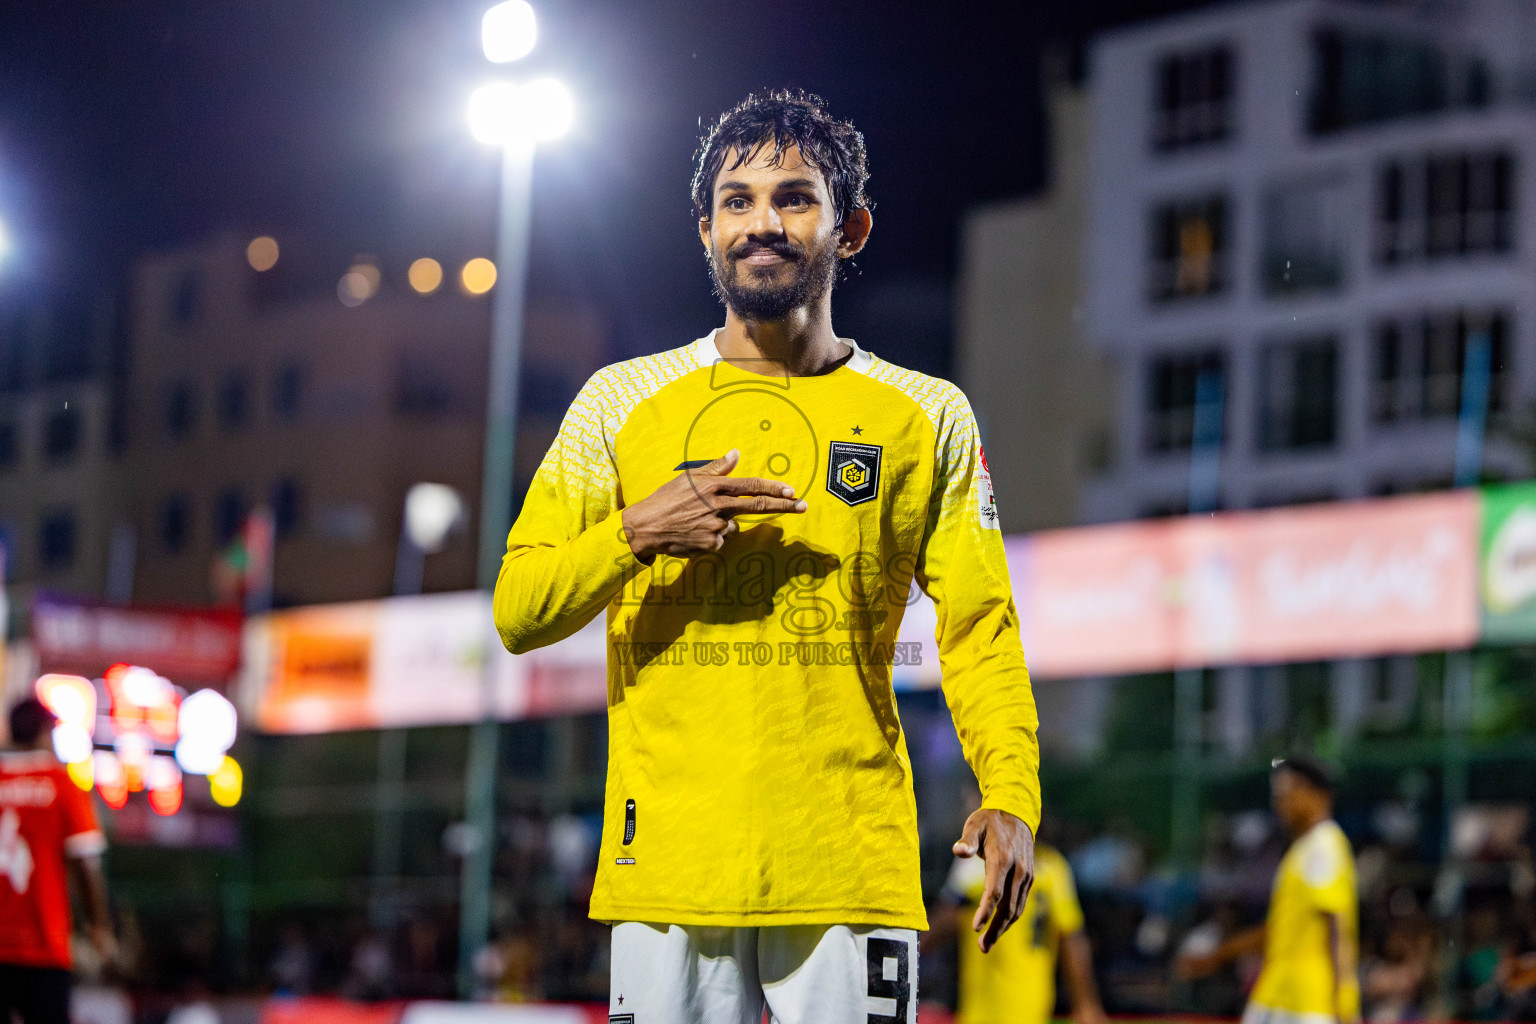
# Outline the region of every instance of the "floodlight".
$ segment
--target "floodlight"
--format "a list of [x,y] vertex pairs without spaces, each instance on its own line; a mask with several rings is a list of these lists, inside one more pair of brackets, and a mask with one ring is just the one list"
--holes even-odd
[[482,45],[486,58],[494,63],[504,63],[517,60],[527,55],[535,45],[537,37],[537,24],[534,10],[526,0],[506,0],[487,10],[482,20]]

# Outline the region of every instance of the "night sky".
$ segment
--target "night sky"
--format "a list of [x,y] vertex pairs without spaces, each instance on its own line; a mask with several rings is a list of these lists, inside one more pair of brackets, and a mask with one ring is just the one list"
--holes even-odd
[[[490,0],[44,0],[0,9],[0,214],[18,247],[0,271],[0,300],[59,300],[120,283],[134,254],[206,237],[220,230],[305,236],[335,250],[339,267],[354,253],[379,253],[389,274],[418,256],[492,255],[496,157],[469,136],[463,105],[472,87],[499,74],[479,53],[479,17]],[[1078,5],[795,2],[709,3],[674,0],[539,0],[541,40],[533,55],[501,74],[558,73],[579,103],[576,132],[541,152],[535,194],[534,297],[594,302],[614,322],[615,356],[679,345],[719,322],[694,233],[687,186],[701,119],[711,119],[754,87],[796,85],[818,92],[865,133],[870,153],[876,231],[834,306],[838,329],[922,369],[945,370],[943,289],[954,268],[958,217],[978,202],[1027,194],[1041,186],[1046,160],[1037,57],[1043,45],[1070,44],[1107,25],[1198,4],[1197,0],[1095,0]]]

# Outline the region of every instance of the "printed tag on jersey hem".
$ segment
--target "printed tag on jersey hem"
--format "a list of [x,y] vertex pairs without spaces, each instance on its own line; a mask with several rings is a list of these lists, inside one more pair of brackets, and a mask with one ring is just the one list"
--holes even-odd
[[608,1019],[610,1024],[635,1024],[635,1016],[632,1014],[610,1014]]
[[636,862],[635,858],[631,857],[620,857],[615,860],[616,865],[626,866],[627,865],[634,865]]
[[851,507],[877,498],[882,450],[881,446],[838,441],[831,441],[829,453],[829,465],[826,489]]
[[989,468],[983,447],[978,445],[977,493],[979,524],[984,529],[1001,530]]

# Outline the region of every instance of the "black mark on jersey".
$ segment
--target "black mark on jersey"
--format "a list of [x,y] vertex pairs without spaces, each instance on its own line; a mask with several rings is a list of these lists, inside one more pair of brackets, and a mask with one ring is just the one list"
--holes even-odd
[[674,467],[674,471],[689,470],[706,466],[716,460],[708,459],[685,460]]
[[633,842],[636,831],[636,802],[630,798],[626,803],[626,814],[623,841],[623,845],[628,845]]

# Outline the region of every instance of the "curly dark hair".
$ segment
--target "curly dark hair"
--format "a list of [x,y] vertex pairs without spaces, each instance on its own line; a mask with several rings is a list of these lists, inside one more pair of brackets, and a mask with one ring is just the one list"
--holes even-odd
[[[864,189],[869,175],[864,137],[850,122],[834,119],[823,98],[800,89],[781,89],[752,93],[722,116],[704,133],[695,156],[692,196],[697,216],[707,219],[711,214],[714,182],[722,169],[734,169],[762,147],[771,144],[776,167],[790,146],[797,147],[803,159],[822,173],[832,197],[839,227],[852,210],[874,208]],[[724,168],[727,156],[733,148],[737,154],[730,168]]]
[[1314,757],[1299,754],[1273,760],[1271,766],[1272,773],[1283,771],[1288,771],[1316,790],[1331,797],[1335,791],[1335,782],[1333,770],[1328,764]]

